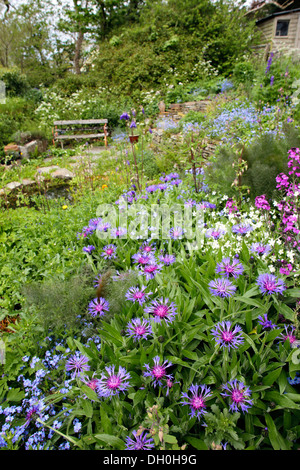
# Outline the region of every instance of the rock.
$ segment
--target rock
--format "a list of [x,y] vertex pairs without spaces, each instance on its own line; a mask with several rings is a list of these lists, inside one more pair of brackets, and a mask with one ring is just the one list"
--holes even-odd
[[60,168],[58,167],[60,166],[54,165],[51,166],[38,168],[37,173],[38,174],[40,175],[49,173],[54,171]]
[[51,172],[51,177],[65,180],[71,179],[75,177],[75,176],[76,175],[69,170],[64,168],[60,168],[58,169],[52,173]]
[[10,190],[13,190],[19,187],[20,185],[21,187],[21,183],[19,182],[13,182],[9,183],[4,187]]
[[29,179],[25,179],[21,180],[22,187],[23,186],[28,186],[36,184],[37,183],[33,180]]
[[28,143],[23,146],[19,146],[19,150],[21,154],[21,158],[23,159],[24,158],[28,159],[36,150],[36,148],[39,153],[41,153],[45,151],[47,147],[47,143],[41,140],[35,140]]

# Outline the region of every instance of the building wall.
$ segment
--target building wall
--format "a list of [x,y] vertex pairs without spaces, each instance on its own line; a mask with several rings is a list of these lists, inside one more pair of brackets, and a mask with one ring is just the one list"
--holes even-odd
[[[300,49],[300,12],[296,12],[289,14],[279,15],[269,19],[258,25],[257,26],[262,34],[261,40],[261,44],[265,46],[270,43],[272,50],[281,50]],[[276,30],[276,25],[278,20],[290,20],[288,34],[287,36],[275,36]]]

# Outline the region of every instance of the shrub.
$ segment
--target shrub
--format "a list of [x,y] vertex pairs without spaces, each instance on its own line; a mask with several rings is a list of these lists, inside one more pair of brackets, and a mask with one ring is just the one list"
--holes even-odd
[[24,96],[27,91],[28,91],[29,87],[29,85],[27,79],[25,75],[20,73],[18,70],[12,70],[10,71],[6,71],[0,75],[0,79],[3,80],[6,86],[6,90],[7,96]]

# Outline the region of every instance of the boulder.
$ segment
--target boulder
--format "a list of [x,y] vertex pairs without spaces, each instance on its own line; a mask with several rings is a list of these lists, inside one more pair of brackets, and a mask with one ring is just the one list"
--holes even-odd
[[38,168],[37,170],[37,174],[40,175],[47,174],[56,170],[59,169],[59,166],[55,165],[53,165],[51,166]]
[[21,183],[19,182],[13,182],[9,183],[4,187],[11,191],[12,190],[13,190],[21,186]]
[[36,150],[37,149],[39,153],[41,153],[45,151],[47,147],[47,142],[45,141],[39,140],[35,140],[28,143],[23,146],[19,146],[19,150],[21,154],[21,158],[24,159],[24,158],[28,159]]
[[73,179],[75,176],[76,175],[69,170],[64,168],[60,168],[58,169],[52,173],[51,172],[51,177],[65,180]]

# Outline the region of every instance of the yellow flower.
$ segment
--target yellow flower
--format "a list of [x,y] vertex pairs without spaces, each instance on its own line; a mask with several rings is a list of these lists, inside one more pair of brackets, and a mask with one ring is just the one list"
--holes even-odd
[[105,183],[103,186],[102,184],[102,188],[103,190],[107,188],[108,187]]
[[63,205],[62,208],[64,210],[65,210],[69,207],[67,205]]

